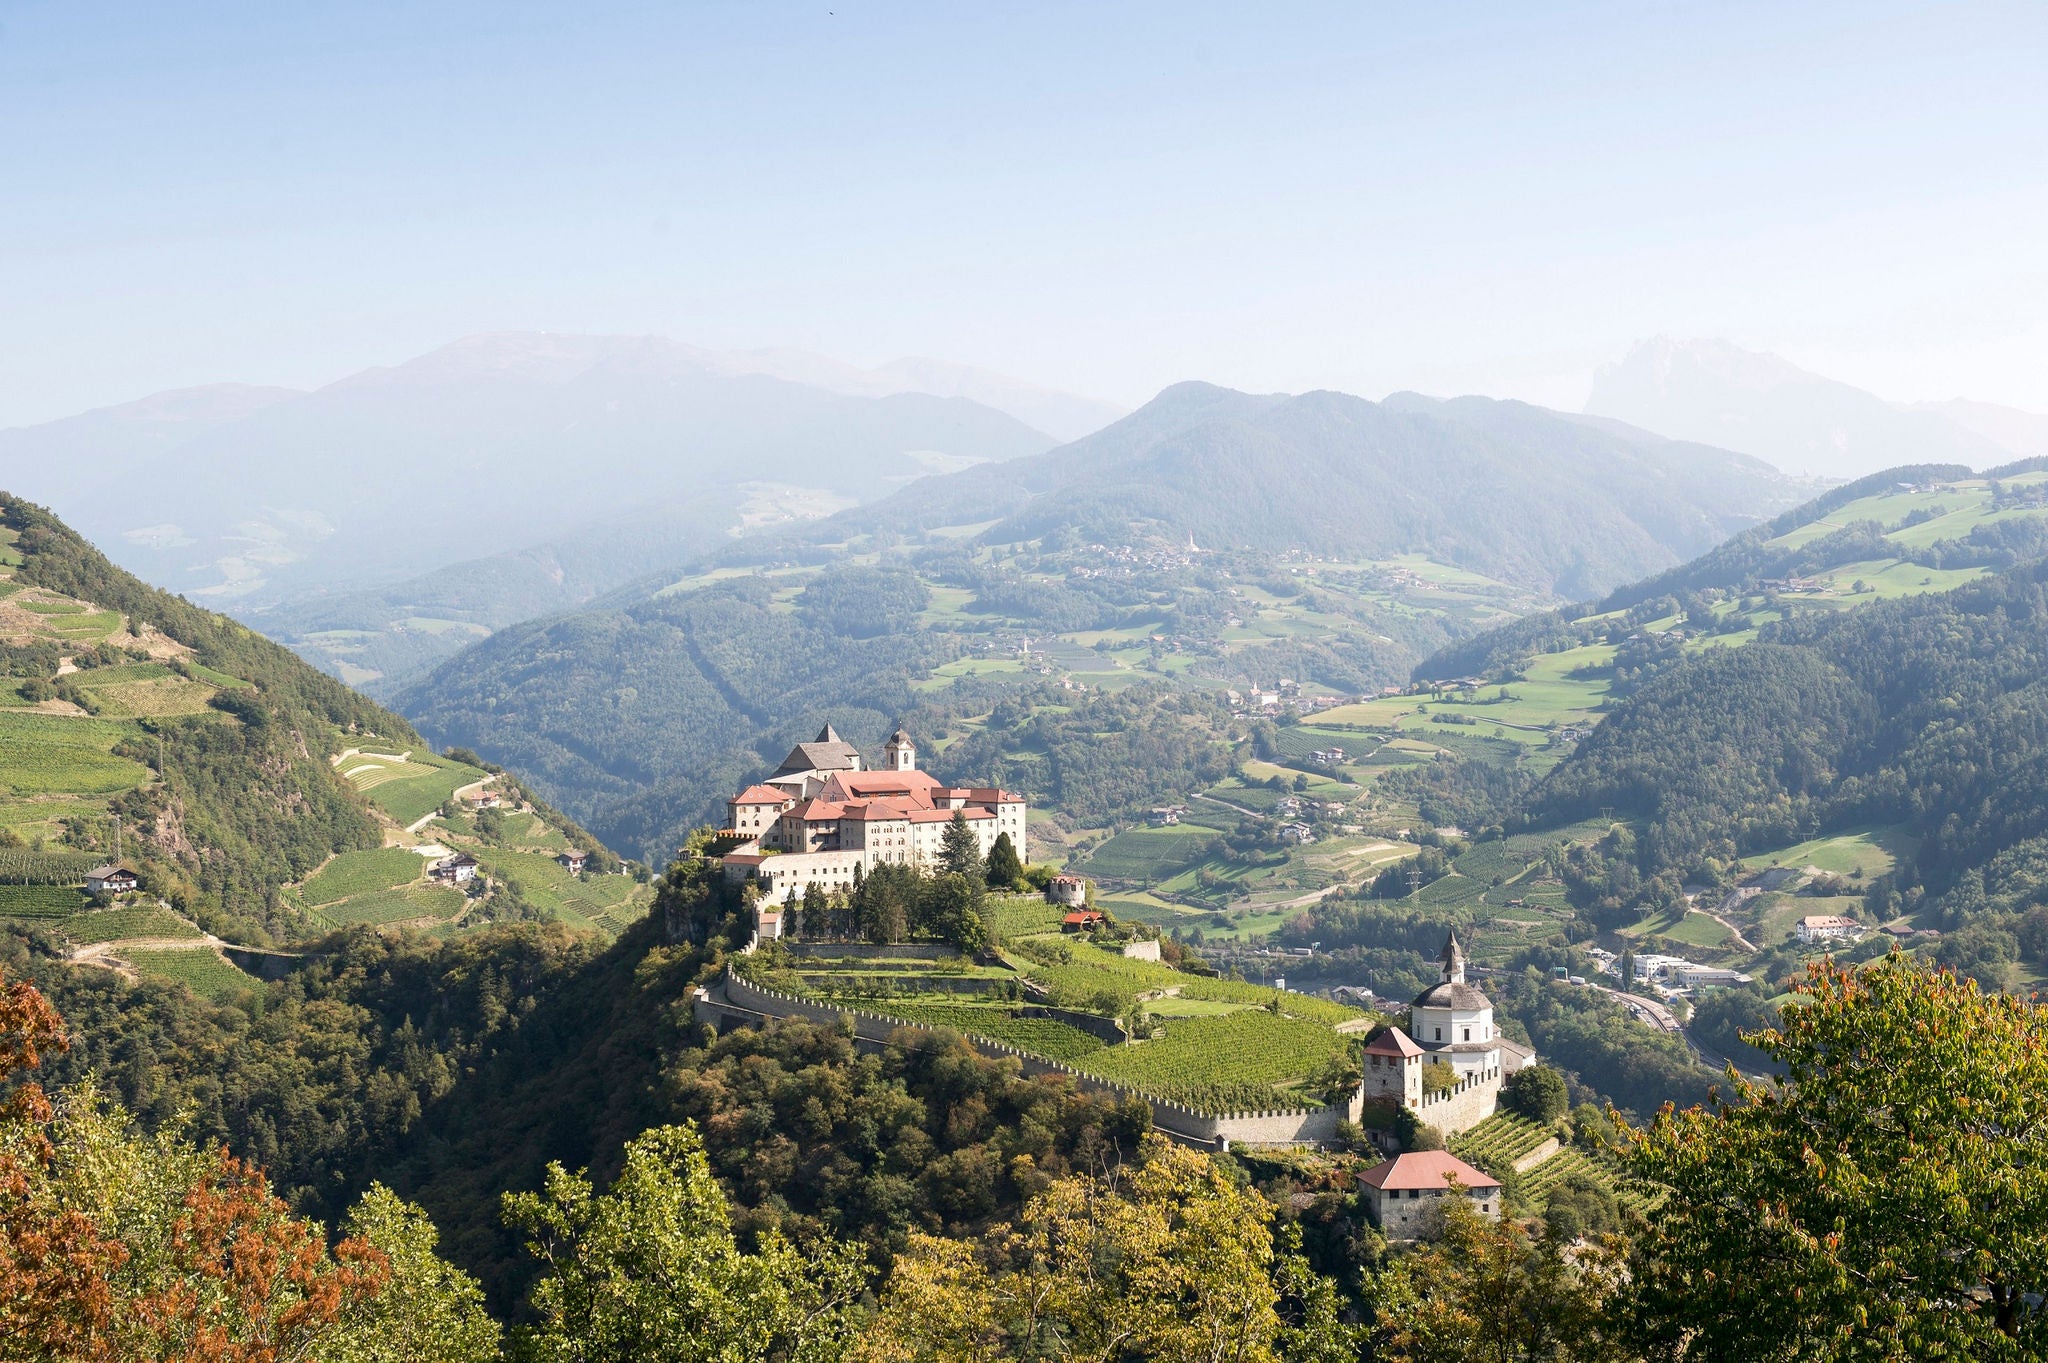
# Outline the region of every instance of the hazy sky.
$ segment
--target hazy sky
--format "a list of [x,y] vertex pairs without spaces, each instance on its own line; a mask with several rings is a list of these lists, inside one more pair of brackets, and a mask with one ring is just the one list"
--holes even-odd
[[1647,334],[1726,336],[1902,399],[1965,395],[2048,409],[2048,4],[1369,4],[729,3],[128,4],[0,1],[0,425],[39,420],[181,384],[230,380],[309,386],[487,329],[655,332],[714,347],[803,346],[864,363],[926,353],[1132,403],[1183,377],[1261,389],[1483,391],[1576,406],[1593,367]]

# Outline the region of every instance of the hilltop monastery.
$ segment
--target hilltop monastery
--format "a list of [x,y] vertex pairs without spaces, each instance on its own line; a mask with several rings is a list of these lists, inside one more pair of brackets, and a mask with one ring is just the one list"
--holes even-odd
[[917,768],[916,746],[901,729],[886,742],[883,770],[865,770],[861,754],[828,724],[812,742],[797,744],[772,776],[729,799],[726,837],[732,848],[721,860],[728,881],[754,881],[769,904],[814,884],[825,890],[852,888],[856,867],[864,871],[885,863],[931,866],[938,861],[945,831],[957,812],[974,831],[984,857],[1000,835],[1007,834],[1020,860],[1027,859],[1025,798],[999,788],[951,788]]

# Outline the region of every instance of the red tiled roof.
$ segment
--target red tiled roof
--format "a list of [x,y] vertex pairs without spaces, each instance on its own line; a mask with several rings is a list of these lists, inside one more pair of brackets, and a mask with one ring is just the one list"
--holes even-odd
[[1083,909],[1071,911],[1064,916],[1062,923],[1083,923],[1103,921],[1105,916],[1101,911]]
[[1367,1054],[1389,1055],[1404,1058],[1422,1055],[1424,1050],[1399,1027],[1390,1027],[1364,1048]]
[[803,803],[788,813],[805,822],[818,821],[836,821],[842,817],[846,806],[817,799],[813,799]]
[[738,805],[781,804],[788,802],[791,797],[785,792],[765,785],[757,784],[750,787],[734,798],[730,803]]
[[995,817],[993,813],[987,809],[965,808],[956,810],[951,809],[914,810],[908,814],[908,818],[915,823],[950,822],[956,813],[970,821],[990,819]]
[[1380,1190],[1443,1190],[1452,1176],[1468,1190],[1501,1187],[1498,1181],[1445,1151],[1406,1152],[1375,1166],[1360,1176],[1362,1183]]

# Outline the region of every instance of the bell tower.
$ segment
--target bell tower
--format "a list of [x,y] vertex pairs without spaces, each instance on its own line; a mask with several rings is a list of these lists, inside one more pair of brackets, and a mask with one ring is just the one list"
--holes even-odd
[[898,729],[884,745],[885,769],[899,772],[915,770],[917,761],[916,746],[904,730]]

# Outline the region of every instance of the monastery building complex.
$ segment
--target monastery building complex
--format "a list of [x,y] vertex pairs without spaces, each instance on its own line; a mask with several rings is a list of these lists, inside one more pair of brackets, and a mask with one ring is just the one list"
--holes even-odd
[[916,748],[901,729],[886,742],[882,770],[865,770],[861,754],[828,724],[812,742],[797,744],[773,775],[728,800],[728,839],[737,840],[721,861],[728,881],[754,880],[769,903],[814,884],[825,890],[852,888],[855,874],[885,863],[930,867],[938,863],[944,833],[957,813],[967,821],[985,857],[999,836],[1007,833],[1020,860],[1027,859],[1026,828],[1027,803],[1021,795],[997,788],[953,788],[917,768]]

